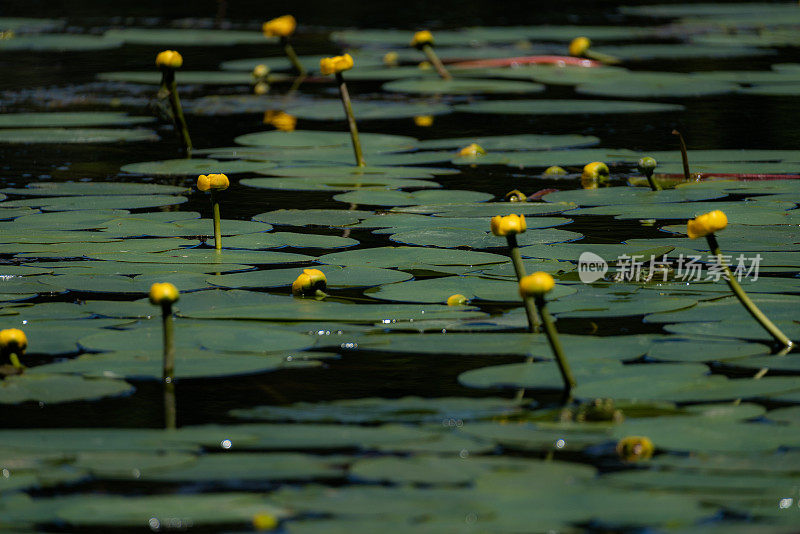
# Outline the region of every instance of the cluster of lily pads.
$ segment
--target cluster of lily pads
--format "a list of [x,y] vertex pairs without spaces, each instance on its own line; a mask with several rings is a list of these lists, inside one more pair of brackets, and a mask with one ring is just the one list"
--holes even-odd
[[[619,8],[636,26],[525,26],[418,32],[399,30],[342,30],[324,34],[281,16],[257,29],[121,28],[75,35],[58,20],[0,19],[0,52],[110,50],[130,45],[180,49],[184,56],[148,54],[138,70],[97,73],[97,82],[8,94],[27,111],[0,114],[0,151],[38,150],[56,170],[50,176],[9,178],[0,192],[0,374],[0,403],[19,414],[58,408],[69,424],[52,415],[47,426],[0,429],[0,529],[146,527],[155,531],[199,527],[317,532],[509,532],[637,529],[793,532],[800,514],[800,386],[797,354],[781,348],[798,339],[800,151],[790,150],[690,149],[690,174],[677,144],[640,150],[610,147],[587,123],[598,116],[667,117],[708,96],[737,93],[744,98],[797,97],[800,66],[777,62],[768,70],[683,72],[688,58],[771,57],[779,47],[799,47],[800,6],[788,4],[693,4]],[[440,125],[451,115],[465,122],[558,115],[575,133],[468,135]],[[191,405],[181,402],[181,388],[202,387],[207,395],[235,395],[246,379],[266,384],[232,409],[199,425]],[[673,263],[640,279],[620,278],[619,258],[700,257],[701,279],[681,280]],[[748,297],[734,295],[724,277],[708,276],[721,253],[733,269],[737,256],[759,256],[758,275],[739,282]],[[101,428],[83,428],[85,409],[109,401],[147,415],[148,425],[107,420]],[[340,47],[343,56],[298,55],[293,47],[314,33]],[[214,71],[191,71],[193,46],[212,46],[227,59]],[[88,142],[118,158],[83,176],[78,170]],[[585,252],[609,262],[606,275],[584,284],[577,265]],[[277,377],[307,387],[284,398]],[[267,57],[232,58],[232,43]],[[565,55],[577,35],[581,45],[578,58]],[[649,72],[641,61],[659,61],[667,70]],[[79,111],[78,94],[99,111]],[[163,387],[164,409],[150,397]],[[144,106],[153,99],[159,119]]]

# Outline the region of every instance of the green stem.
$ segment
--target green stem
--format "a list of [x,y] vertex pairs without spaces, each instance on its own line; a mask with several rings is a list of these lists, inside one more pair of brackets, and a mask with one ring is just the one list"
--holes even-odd
[[662,189],[661,185],[658,182],[654,177],[654,173],[651,171],[649,171],[645,173],[645,174],[652,191],[661,191]]
[[584,53],[585,57],[602,63],[608,65],[612,65],[621,63],[621,60],[619,58],[606,54],[592,50],[586,50]]
[[219,202],[212,191],[211,196],[213,211],[213,221],[215,244],[215,249],[220,252],[221,249],[221,224]]
[[689,166],[687,149],[685,141],[681,133],[677,130],[673,130],[671,134],[678,136],[679,140],[683,167],[684,177],[686,181],[690,181],[691,179]]
[[749,297],[740,285],[729,268],[723,261],[721,250],[714,234],[712,233],[706,236],[711,253],[717,256],[717,262],[723,269],[725,273],[727,283],[733,292],[745,308],[761,325],[773,338],[785,347],[789,348],[793,347],[793,343],[756,305]]
[[20,363],[17,353],[12,353],[9,355],[9,359],[12,365],[16,370],[20,371],[26,368]]
[[351,135],[352,142],[357,166],[362,167],[366,166],[361,147],[357,127],[352,108],[352,104],[349,95],[346,84],[341,73],[337,72],[335,75],[344,109],[347,119]]
[[433,48],[430,44],[426,44],[422,46],[422,50],[425,54],[429,61],[434,67],[441,78],[445,80],[449,80],[453,78],[452,77],[438,57]]
[[281,37],[280,40],[286,55],[295,70],[300,77],[305,77],[307,72],[305,68],[300,61],[292,46],[289,41],[288,37]]
[[166,67],[162,72],[162,91],[165,87],[168,92],[170,102],[172,109],[176,132],[183,146],[185,156],[191,158],[192,144],[183,112],[177,88],[177,83],[175,77],[175,71]]
[[[517,278],[518,282],[527,275],[525,269],[519,249],[517,241],[516,234],[508,234],[507,238],[510,254]],[[539,323],[539,319],[533,299],[529,297],[524,297],[523,300],[527,318],[529,331],[533,333],[538,332]]]
[[561,345],[556,328],[550,315],[546,308],[546,302],[543,296],[535,297],[537,307],[541,316],[546,334],[550,345],[556,358],[560,372],[563,378],[565,390],[570,391],[577,385]]
[[174,377],[174,333],[172,313],[172,305],[168,303],[162,305],[163,349],[163,372],[165,428],[169,429],[176,429],[176,411]]

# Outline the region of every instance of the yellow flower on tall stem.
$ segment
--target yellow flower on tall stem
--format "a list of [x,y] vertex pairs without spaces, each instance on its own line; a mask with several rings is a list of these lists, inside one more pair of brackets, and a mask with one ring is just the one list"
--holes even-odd
[[[525,270],[516,236],[526,231],[527,227],[524,215],[511,214],[506,216],[495,216],[490,221],[490,229],[495,236],[502,237],[506,237],[510,255],[518,282],[526,275]],[[531,299],[523,299],[529,330],[533,332],[537,331],[539,322],[537,312]]]
[[434,39],[432,33],[426,30],[424,31],[419,31],[414,34],[410,43],[411,46],[423,52],[434,67],[441,78],[445,80],[449,80],[453,77],[447,70],[433,49]]
[[619,59],[610,55],[598,52],[591,49],[591,41],[586,37],[583,36],[572,39],[568,48],[569,55],[575,57],[591,59],[606,64],[616,64],[621,63]]
[[267,37],[278,37],[286,55],[295,70],[300,77],[306,76],[306,69],[301,63],[289,40],[296,28],[297,24],[295,18],[291,15],[285,15],[280,17],[275,18],[263,23],[262,28],[263,34]]
[[723,269],[724,277],[730,288],[745,308],[777,342],[781,343],[786,348],[791,348],[794,344],[756,305],[749,297],[740,285],[724,260],[721,250],[714,233],[724,229],[728,223],[727,217],[722,210],[714,210],[688,221],[687,226],[687,234],[691,239],[706,237],[711,254],[716,256],[718,265]]
[[362,167],[366,166],[359,138],[357,126],[353,112],[352,105],[348,90],[342,74],[342,72],[353,68],[354,64],[353,58],[349,53],[344,55],[324,58],[320,59],[320,72],[324,75],[335,75],[336,80],[349,128],[357,166]]
[[174,361],[175,357],[173,315],[172,305],[179,300],[179,291],[172,283],[155,283],[150,287],[149,298],[151,304],[162,307],[163,360],[163,373],[165,425],[166,429],[176,429],[176,422],[175,388],[174,381]]
[[197,189],[204,192],[209,192],[211,198],[213,217],[213,224],[216,250],[221,250],[221,221],[219,204],[219,200],[214,191],[223,191],[229,187],[229,178],[224,174],[210,174],[208,175],[200,175],[197,180]]
[[175,71],[183,65],[183,58],[179,52],[172,50],[164,50],[157,55],[156,60],[156,64],[162,73],[162,77],[159,92],[159,98],[169,98],[176,131],[183,147],[184,153],[187,157],[191,157],[192,144],[187,125],[183,112],[178,92]]
[[7,358],[18,374],[20,372],[26,368],[21,363],[19,358],[24,355],[28,345],[27,337],[22,330],[14,328],[0,330],[0,353],[5,358]]

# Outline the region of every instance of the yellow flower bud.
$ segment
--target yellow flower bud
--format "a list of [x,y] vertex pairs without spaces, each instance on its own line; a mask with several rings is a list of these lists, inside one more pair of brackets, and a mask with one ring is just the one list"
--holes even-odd
[[650,459],[654,452],[654,444],[647,436],[628,436],[620,440],[616,446],[616,451],[621,460],[628,462],[633,462]]
[[519,281],[519,292],[522,297],[535,296],[541,296],[553,289],[555,282],[552,276],[545,272],[540,271],[524,277]]
[[288,37],[294,33],[297,24],[295,18],[291,15],[285,15],[280,17],[275,18],[263,23],[262,28],[263,34],[267,37]]
[[292,293],[296,295],[315,295],[319,291],[325,291],[327,288],[327,280],[325,274],[321,271],[317,269],[304,269],[303,273],[298,276],[292,284]]
[[211,174],[207,175],[200,175],[197,180],[197,187],[199,191],[218,190],[226,190],[229,186],[229,178],[224,174]]
[[434,117],[429,115],[424,115],[420,116],[415,116],[414,121],[415,125],[419,127],[428,127],[432,126],[434,121]]
[[349,54],[343,54],[345,55],[323,58],[320,61],[320,70],[321,74],[326,75],[334,74],[349,70],[355,65],[352,56]]
[[577,37],[570,42],[569,49],[569,55],[575,57],[581,57],[584,55],[591,45],[591,41],[585,37]]
[[391,51],[386,53],[383,57],[383,61],[384,65],[389,66],[397,66],[399,57],[398,52]]
[[254,78],[259,79],[266,77],[270,71],[269,67],[263,64],[260,64],[253,68],[252,75]]
[[426,30],[424,31],[419,31],[415,33],[410,43],[410,46],[420,49],[425,45],[434,45],[434,39],[432,33]]
[[181,67],[183,63],[183,58],[179,52],[172,50],[164,50],[157,55],[156,60],[156,65],[161,68],[176,69]]
[[458,306],[467,305],[468,301],[467,297],[461,294],[455,294],[448,297],[447,302],[447,306]]
[[496,216],[491,219],[490,226],[492,233],[496,236],[504,236],[522,233],[526,231],[526,223],[524,215],[511,214],[506,216]]
[[602,162],[593,162],[584,166],[582,176],[582,178],[603,181],[608,180],[610,172],[606,164]]
[[253,526],[256,530],[274,530],[278,525],[278,521],[273,515],[266,513],[260,513],[253,516],[252,520]]
[[510,202],[527,202],[527,196],[522,192],[518,190],[513,190],[505,195],[506,200]]
[[433,65],[428,61],[423,61],[418,64],[418,68],[421,70],[431,70],[433,69]]
[[265,111],[263,122],[270,125],[274,126],[277,130],[290,132],[295,130],[297,121],[297,118],[282,111],[271,110],[266,112]]
[[693,239],[705,236],[723,229],[727,226],[728,221],[726,216],[722,210],[714,210],[714,211],[701,215],[687,222],[687,233],[689,237]]
[[0,350],[4,353],[12,353],[20,355],[24,353],[28,344],[26,335],[22,330],[14,328],[0,330]]
[[175,302],[179,299],[179,291],[172,283],[153,283],[150,289],[149,296],[151,304],[158,305],[171,304]]
[[263,95],[269,92],[269,88],[270,86],[266,82],[260,81],[254,85],[253,92],[257,95]]
[[473,143],[459,150],[459,156],[464,157],[476,157],[487,154],[486,150],[476,143]]
[[549,166],[543,173],[543,175],[563,175],[568,174],[566,170],[559,166]]

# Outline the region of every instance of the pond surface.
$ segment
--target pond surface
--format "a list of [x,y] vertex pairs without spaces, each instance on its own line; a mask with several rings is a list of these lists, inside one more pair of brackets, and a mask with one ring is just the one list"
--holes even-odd
[[[116,529],[315,532],[396,532],[795,531],[800,513],[800,362],[781,348],[733,297],[703,239],[686,238],[686,220],[720,208],[729,222],[716,238],[754,303],[790,338],[799,340],[800,198],[800,97],[800,8],[795,4],[672,4],[648,7],[589,2],[501,12],[488,3],[343,6],[320,2],[268,7],[252,2],[171,3],[160,6],[28,2],[0,10],[0,57],[0,151],[3,168],[0,196],[0,325],[27,333],[26,372],[0,380],[4,428],[0,433],[0,531],[75,531]],[[550,272],[557,283],[546,299],[578,385],[568,400],[545,333],[530,333],[506,240],[489,232],[492,215],[526,216],[527,231],[517,237],[525,270]],[[175,307],[177,429],[165,430],[161,312],[146,297],[155,282],[172,282],[182,293]],[[158,98],[157,53],[172,47],[184,56],[176,77],[194,147],[191,160],[183,159],[167,100]],[[469,66],[476,59],[565,55],[571,38],[587,34],[597,51],[623,60],[615,66]],[[356,67],[345,72],[368,167],[357,168],[334,77],[318,76],[319,57],[352,52]],[[291,11],[300,23],[292,42],[311,76],[298,85],[276,39],[261,36],[261,21]],[[222,213],[222,252],[215,252],[210,196],[197,190],[197,175],[221,172],[230,177],[230,189],[214,194]],[[432,29],[437,51],[456,79],[444,83],[408,43],[417,29]],[[326,298],[291,296],[292,281],[309,267],[327,275]],[[663,191],[651,191],[636,162],[652,155]],[[251,69],[262,62],[271,68],[269,92],[256,96]],[[609,182],[580,178],[583,166],[597,160],[609,164]],[[702,178],[685,183],[676,129],[689,145],[689,165]],[[581,265],[591,260],[608,270],[589,282]],[[528,203],[504,201],[512,189],[530,197]],[[473,142],[486,149],[482,156],[459,154]],[[466,296],[466,305],[446,306],[454,293]],[[543,174],[557,164],[566,175]],[[385,65],[391,51],[400,65]]]

